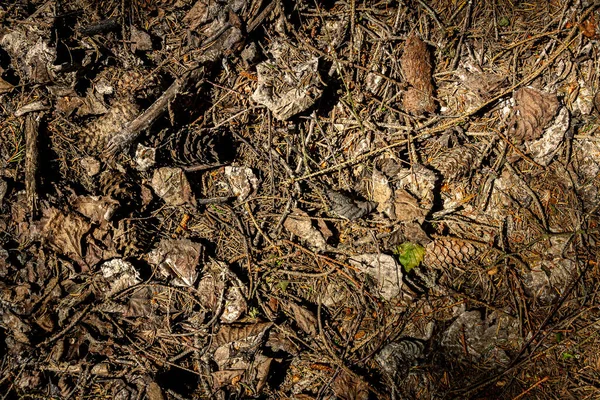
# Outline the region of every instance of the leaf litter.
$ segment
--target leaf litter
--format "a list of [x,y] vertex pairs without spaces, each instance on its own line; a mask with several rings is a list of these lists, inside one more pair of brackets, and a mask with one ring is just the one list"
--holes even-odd
[[447,2],[383,3],[172,0],[90,1],[31,1],[0,5],[0,343],[2,350],[0,387],[7,397],[158,399],[217,398],[380,399],[509,398],[598,398],[598,340],[596,336],[599,172],[597,42],[598,2]]

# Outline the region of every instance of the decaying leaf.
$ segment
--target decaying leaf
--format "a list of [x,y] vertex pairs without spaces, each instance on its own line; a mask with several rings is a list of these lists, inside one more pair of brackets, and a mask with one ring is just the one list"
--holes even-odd
[[274,61],[266,61],[257,65],[258,86],[252,97],[254,101],[265,106],[270,109],[278,120],[286,120],[312,106],[322,93],[321,84],[318,71],[319,60],[306,53],[302,53],[287,41],[274,40],[269,49]]
[[332,387],[337,397],[338,398],[344,400],[367,400],[369,397],[369,385],[357,375],[349,373],[345,371],[341,371],[337,376],[333,382]]
[[139,274],[135,269],[132,264],[121,259],[113,259],[103,263],[100,268],[102,274],[109,284],[109,290],[105,294],[107,297],[113,294],[135,285],[141,282]]
[[67,214],[53,207],[43,209],[43,215],[39,223],[40,232],[45,242],[55,251],[70,257],[75,261],[83,264],[83,256],[82,239],[90,230],[91,226],[89,222],[74,214]]
[[179,168],[162,167],[156,170],[153,176],[151,185],[156,194],[165,201],[165,203],[171,206],[180,206],[186,204],[195,205],[195,198],[188,181],[183,170]]
[[435,111],[435,105],[433,97],[432,71],[431,58],[426,45],[414,32],[406,39],[404,50],[400,60],[402,70],[407,82],[410,86],[404,95],[403,102],[404,108],[409,112],[413,114],[419,115],[425,112],[431,113]]
[[556,95],[539,91],[535,89],[526,87],[522,88],[515,92],[514,97],[515,102],[514,113],[511,123],[512,127],[509,132],[511,137],[520,142],[527,141],[536,140],[542,135],[543,129],[555,116],[559,106],[559,103]]
[[394,216],[397,221],[408,222],[419,221],[421,224],[428,212],[428,209],[424,209],[419,206],[419,201],[407,191],[401,188],[395,190],[393,201],[393,206]]
[[152,264],[158,266],[160,271],[167,277],[172,277],[176,283],[188,286],[193,286],[198,277],[200,265],[204,257],[204,247],[199,243],[186,239],[176,240],[162,239],[157,248],[152,251],[148,256],[148,261]]
[[562,107],[557,116],[553,124],[546,129],[543,135],[540,139],[528,142],[525,145],[528,154],[532,156],[535,162],[545,166],[549,165],[558,151],[565,138],[565,134],[569,128],[570,120],[569,112],[566,107]]
[[299,327],[306,333],[312,336],[317,335],[317,319],[315,315],[309,310],[297,304],[291,302],[286,305],[291,310],[294,319]]
[[105,221],[109,221],[112,217],[120,204],[117,201],[108,197],[92,196],[79,196],[72,202],[75,209],[94,223],[101,224]]
[[154,148],[145,146],[141,144],[138,144],[135,155],[136,168],[140,171],[147,171],[155,165],[156,161],[156,149]]
[[388,180],[386,176],[375,168],[373,170],[372,179],[373,193],[372,195],[373,201],[377,203],[377,210],[381,212],[386,212],[389,216],[394,210],[390,210],[391,204],[390,204],[393,193]]
[[53,64],[57,54],[55,47],[49,47],[50,40],[43,37],[43,34],[49,34],[49,32],[41,32],[36,29],[24,26],[24,30],[16,30],[8,33],[0,37],[0,46],[11,55],[13,67],[29,80],[36,83],[47,83],[53,80],[56,76],[54,71]]
[[284,222],[284,227],[291,233],[297,236],[301,239],[307,242],[308,245],[316,250],[322,250],[326,248],[327,244],[321,232],[313,226],[309,215],[305,212],[299,209],[295,209],[290,216],[288,216]]
[[147,33],[141,30],[136,28],[135,26],[131,25],[130,27],[131,31],[130,36],[130,44],[132,52],[141,51],[152,51],[152,43],[151,36]]
[[331,203],[331,209],[333,213],[342,218],[353,220],[359,219],[365,216],[375,209],[377,205],[375,202],[355,200],[339,192],[331,190],[326,191],[327,196]]
[[250,167],[237,167],[227,166],[225,169],[225,174],[228,179],[232,191],[238,198],[239,202],[245,201],[251,193],[258,189],[259,180],[258,179]]
[[482,319],[481,311],[466,311],[459,315],[449,328],[444,332],[441,344],[458,357],[462,358],[466,356],[465,351],[467,351],[469,355],[480,358],[485,362],[496,365],[500,365],[508,363],[510,359],[503,348],[516,348],[519,344],[516,340],[516,332],[518,332],[518,322],[510,319],[503,314],[501,319],[497,312],[488,313],[487,318]]
[[249,339],[254,343],[261,338],[264,334],[274,323],[269,322],[261,322],[257,323],[240,325],[222,325],[216,334],[213,341],[212,346],[216,348],[231,343]]
[[367,274],[373,278],[376,283],[376,289],[378,294],[382,296],[385,300],[390,300],[399,295],[401,291],[403,283],[402,278],[403,275],[400,266],[392,256],[384,254],[365,254],[351,257],[348,262],[357,268],[362,272]]

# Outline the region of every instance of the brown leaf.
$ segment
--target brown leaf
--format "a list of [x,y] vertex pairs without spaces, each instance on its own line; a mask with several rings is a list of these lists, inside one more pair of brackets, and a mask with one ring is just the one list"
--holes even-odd
[[340,399],[347,400],[367,400],[369,396],[369,391],[368,386],[359,376],[351,375],[344,371],[342,371],[336,378],[333,383],[332,387],[335,393]]
[[295,209],[292,215],[288,216],[284,222],[284,227],[291,233],[303,240],[311,247],[317,250],[322,250],[327,246],[325,239],[320,231],[314,227],[308,214],[300,209]]
[[430,113],[435,111],[435,105],[433,97],[432,70],[432,66],[430,62],[430,55],[425,43],[413,33],[406,41],[403,53],[400,60],[402,69],[407,82],[411,87],[406,91],[403,101],[404,106],[407,111],[417,115],[426,112]]
[[199,265],[204,257],[204,247],[199,243],[186,239],[176,240],[162,239],[157,248],[148,255],[148,261],[152,264],[158,266],[163,274],[178,279],[183,285],[192,286],[198,277]]
[[55,208],[51,207],[43,210],[43,216],[40,221],[39,225],[42,236],[47,244],[55,251],[71,258],[78,263],[84,264],[83,258],[82,239],[90,230],[91,225],[81,217],[71,214],[66,214]]
[[559,103],[555,94],[546,93],[530,88],[520,88],[514,95],[515,104],[514,113],[512,120],[511,136],[515,138],[518,142],[536,140],[542,135],[543,129],[554,117],[558,109]]
[[299,327],[306,333],[314,337],[317,333],[317,319],[315,315],[309,310],[294,303],[290,303],[287,305],[293,313],[293,317]]
[[157,195],[163,199],[167,205],[174,206],[180,206],[186,204],[195,205],[195,199],[188,181],[183,170],[179,168],[162,167],[154,172],[151,185]]
[[263,334],[267,329],[273,325],[271,322],[264,322],[260,323],[241,325],[223,325],[219,330],[215,336],[212,345],[214,347],[218,347],[228,343],[246,339],[250,337],[257,336]]

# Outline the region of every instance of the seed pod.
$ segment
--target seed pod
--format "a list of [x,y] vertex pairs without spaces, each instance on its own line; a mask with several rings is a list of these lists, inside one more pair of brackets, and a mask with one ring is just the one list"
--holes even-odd
[[444,177],[448,181],[452,181],[467,176],[476,165],[475,164],[480,154],[480,151],[478,147],[474,145],[464,145],[455,147],[446,151],[431,161],[431,166],[438,170]]
[[152,246],[155,242],[158,235],[157,225],[158,221],[154,219],[130,218],[125,218],[118,221],[117,226],[114,232],[114,238],[117,250],[125,257],[138,256],[149,251]]
[[128,99],[124,99],[115,103],[106,114],[96,119],[86,126],[79,134],[79,142],[81,149],[91,155],[97,155],[101,153],[110,139],[124,128],[130,122],[135,119],[139,112],[139,107]]
[[98,189],[100,193],[113,199],[118,201],[122,206],[131,207],[138,203],[139,197],[140,199],[139,186],[130,181],[125,174],[112,170],[107,170],[101,174],[98,180]]
[[159,150],[158,158],[160,162],[179,166],[202,165],[208,165],[223,162],[226,157],[219,152],[220,149],[231,151],[231,146],[227,146],[227,138],[222,134],[218,132],[208,132],[186,127],[167,137],[168,132],[161,132],[162,138],[157,146]]
[[461,266],[474,260],[481,254],[482,250],[479,246],[476,247],[473,243],[453,238],[441,238],[430,242],[426,247],[426,253],[423,262],[424,265],[438,269],[448,269]]

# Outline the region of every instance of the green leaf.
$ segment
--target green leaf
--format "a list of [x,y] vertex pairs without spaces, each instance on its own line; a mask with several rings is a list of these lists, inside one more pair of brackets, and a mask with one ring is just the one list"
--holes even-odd
[[289,281],[285,280],[284,281],[280,281],[278,284],[282,292],[285,292],[289,284]]
[[562,353],[562,359],[565,360],[571,359],[575,356],[567,352],[564,353]]
[[425,253],[425,248],[421,245],[409,242],[406,242],[397,247],[396,252],[398,256],[399,261],[402,265],[407,273],[408,273],[414,268],[418,266],[423,260]]
[[498,24],[501,27],[506,27],[510,25],[510,20],[505,16],[504,16],[499,19]]

